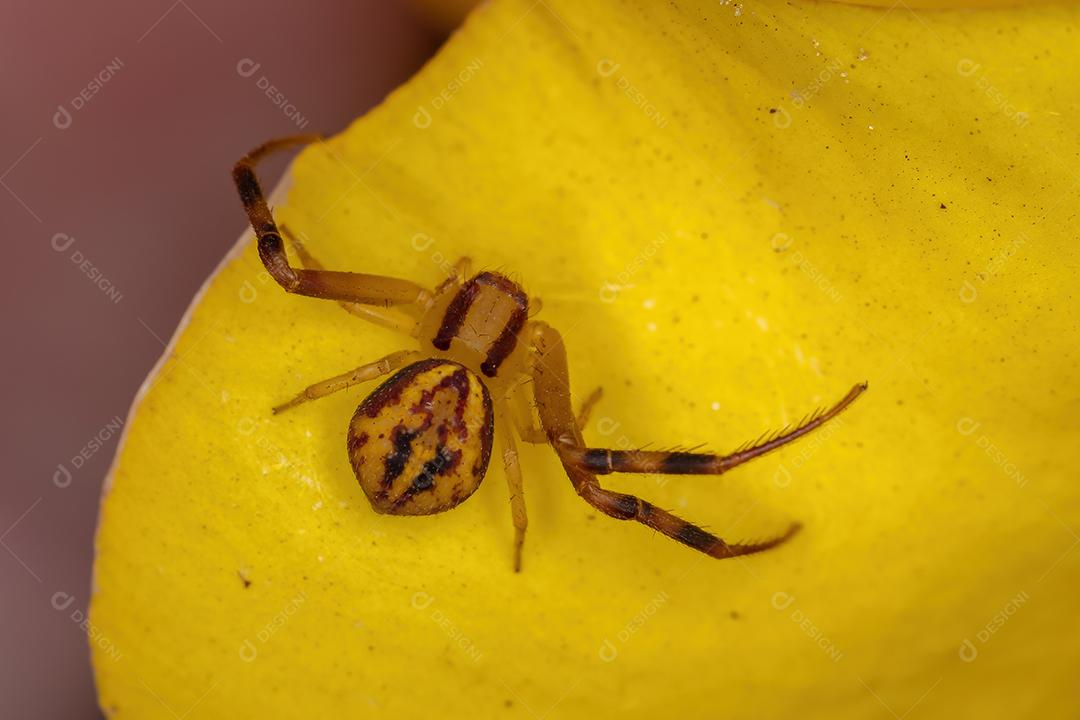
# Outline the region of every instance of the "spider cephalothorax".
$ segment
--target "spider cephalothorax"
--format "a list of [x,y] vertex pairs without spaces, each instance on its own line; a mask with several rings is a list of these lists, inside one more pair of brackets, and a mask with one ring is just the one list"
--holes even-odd
[[549,443],[554,449],[579,496],[610,517],[635,520],[712,557],[723,558],[759,552],[784,542],[798,530],[798,523],[772,539],[743,545],[730,543],[635,496],[603,489],[595,476],[615,472],[679,474],[718,474],[799,438],[836,416],[867,388],[865,382],[854,386],[840,402],[794,426],[726,456],[704,453],[588,448],[580,432],[600,391],[589,397],[578,414],[573,413],[566,353],[559,333],[544,322],[530,319],[530,299],[518,284],[500,274],[486,271],[471,276],[467,257],[457,262],[450,277],[433,290],[405,280],[383,276],[325,270],[300,243],[292,242],[303,267],[289,265],[281,228],[277,227],[254,173],[255,163],[271,151],[318,140],[318,136],[299,136],[266,143],[239,160],[232,173],[258,240],[259,255],[271,275],[287,292],[338,301],[348,312],[414,337],[418,348],[398,352],[311,386],[273,411],[279,412],[350,386],[391,375],[358,406],[349,428],[347,445],[350,461],[361,486],[376,512],[400,515],[425,515],[449,510],[465,500],[477,489],[487,470],[496,431],[500,438],[515,530],[514,567],[519,570],[527,519],[515,435],[530,443]]

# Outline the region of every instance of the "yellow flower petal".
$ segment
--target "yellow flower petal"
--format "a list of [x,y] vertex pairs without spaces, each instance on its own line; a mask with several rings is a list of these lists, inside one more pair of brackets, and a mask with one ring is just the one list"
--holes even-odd
[[606,389],[585,437],[598,446],[699,444],[725,451],[838,398],[856,381],[870,380],[870,392],[828,430],[721,478],[613,476],[607,486],[635,492],[737,541],[770,535],[797,519],[806,529],[786,546],[743,560],[713,561],[638,526],[602,517],[574,494],[549,447],[522,448],[530,521],[523,574],[510,572],[511,524],[505,484],[497,462],[471,500],[441,516],[379,517],[367,505],[344,452],[347,423],[366,389],[347,391],[274,417],[268,411],[304,386],[403,347],[403,339],[348,316],[332,303],[285,295],[263,272],[249,238],[212,278],[135,410],[103,503],[90,630],[102,706],[118,717],[580,717],[1060,717],[1072,708],[1080,645],[1072,626],[1079,566],[1080,488],[1075,457],[1078,380],[1076,169],[1080,88],[1069,73],[1080,61],[1076,5],[931,12],[806,3],[496,1],[476,12],[433,62],[377,110],[294,164],[292,191],[277,213],[328,267],[389,274],[434,284],[459,255],[512,273],[544,301],[542,316],[566,334],[576,396]]

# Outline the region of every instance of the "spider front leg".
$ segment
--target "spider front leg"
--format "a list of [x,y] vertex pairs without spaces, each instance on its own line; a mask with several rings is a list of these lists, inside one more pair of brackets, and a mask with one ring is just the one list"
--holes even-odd
[[616,472],[670,474],[721,474],[730,469],[785,445],[807,434],[835,417],[868,388],[865,382],[856,385],[833,407],[812,414],[792,428],[763,436],[743,449],[727,455],[704,453],[633,450],[629,451],[572,446],[565,449],[565,456],[577,467],[595,474],[606,474]]
[[[346,312],[377,325],[414,337],[419,325],[415,319],[405,312],[396,308],[379,307],[357,303],[340,301],[339,304]],[[324,265],[314,257],[307,248],[306,243],[299,240],[294,236],[287,226],[281,224],[280,229],[299,258],[305,269],[316,270],[324,270]]]
[[782,535],[756,543],[729,543],[697,526],[682,519],[635,496],[606,490],[600,486],[594,474],[580,464],[577,459],[582,451],[586,450],[570,400],[569,377],[566,355],[561,336],[550,326],[537,322],[532,327],[534,392],[541,423],[549,441],[557,453],[577,493],[587,502],[602,512],[617,519],[634,520],[648,526],[681,543],[716,558],[727,558],[761,552],[785,542],[799,530],[799,524],[792,524]]
[[288,292],[319,298],[387,307],[394,305],[426,304],[430,297],[429,291],[421,286],[406,280],[371,274],[320,270],[298,269],[289,265],[280,230],[275,222],[255,173],[255,167],[260,160],[275,151],[320,140],[319,135],[302,135],[271,141],[251,151],[237,162],[233,170],[233,178],[257,238],[259,255],[271,276]]
[[292,399],[273,408],[272,413],[277,414],[305,402],[320,398],[347,388],[391,373],[403,367],[419,357],[419,352],[414,350],[406,350],[393,353],[373,362],[361,366],[353,370],[309,386]]

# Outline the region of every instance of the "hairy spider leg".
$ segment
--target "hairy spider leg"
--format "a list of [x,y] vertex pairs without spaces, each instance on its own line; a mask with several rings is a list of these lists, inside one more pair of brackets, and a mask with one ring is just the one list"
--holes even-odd
[[[381,307],[351,302],[339,301],[339,305],[346,311],[355,316],[379,326],[387,328],[415,338],[419,328],[417,320],[405,311],[396,307]],[[304,268],[314,270],[325,270],[324,265],[314,257],[307,248],[307,244],[297,239],[286,225],[280,223],[280,229],[299,259]],[[414,308],[419,310],[419,306],[402,306],[406,308]]]
[[601,448],[572,447],[564,450],[564,456],[577,467],[595,474],[624,473],[633,473],[718,475],[746,462],[777,449],[813,431],[835,417],[868,388],[865,382],[854,386],[843,399],[830,408],[811,414],[791,428],[764,435],[744,448],[727,455],[706,453],[630,450],[616,450]]
[[512,520],[515,531],[513,555],[514,572],[521,572],[523,545],[528,522],[524,493],[524,487],[519,455],[514,437],[514,432],[510,422],[511,412],[508,402],[504,400],[501,411],[496,413],[500,440],[503,446],[503,464],[509,492]]
[[271,153],[299,145],[306,144],[322,139],[317,135],[299,135],[268,142],[251,151],[235,164],[232,175],[252,226],[257,236],[259,255],[271,276],[288,292],[318,298],[386,307],[413,303],[424,304],[431,295],[427,289],[408,280],[369,274],[321,270],[298,269],[290,266],[279,229],[275,222],[256,175],[255,168],[258,162]]
[[558,455],[577,493],[587,502],[613,518],[640,522],[683,544],[716,558],[726,558],[756,553],[777,546],[792,537],[801,527],[795,522],[781,535],[760,542],[739,544],[729,543],[697,526],[636,496],[607,490],[600,486],[594,474],[576,463],[573,450],[585,447],[570,401],[568,364],[562,338],[555,329],[542,322],[535,322],[532,329],[532,341],[536,359],[532,367],[537,405],[541,423],[550,443]]
[[324,397],[347,388],[391,373],[419,359],[421,354],[413,349],[395,352],[376,361],[365,364],[348,372],[308,386],[292,399],[273,408],[273,413],[276,414],[306,402]]

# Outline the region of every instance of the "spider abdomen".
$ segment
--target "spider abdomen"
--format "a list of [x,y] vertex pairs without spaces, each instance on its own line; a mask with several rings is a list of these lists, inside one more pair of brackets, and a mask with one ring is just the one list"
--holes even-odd
[[445,511],[461,503],[475,491],[484,477],[492,450],[493,412],[489,392],[481,379],[461,364],[441,359],[430,359],[415,363],[399,371],[370,394],[358,407],[351,421],[348,437],[349,457],[358,480],[374,509],[381,513],[404,515],[425,515]]

